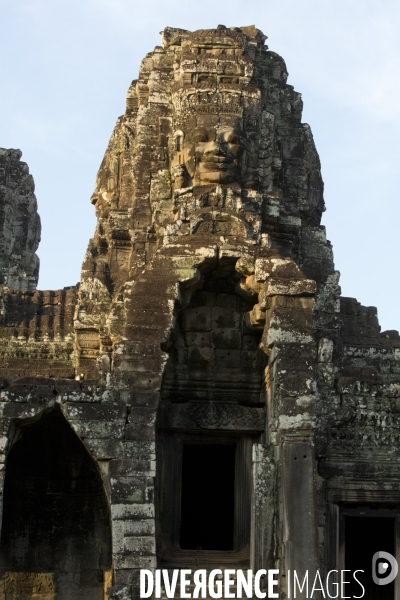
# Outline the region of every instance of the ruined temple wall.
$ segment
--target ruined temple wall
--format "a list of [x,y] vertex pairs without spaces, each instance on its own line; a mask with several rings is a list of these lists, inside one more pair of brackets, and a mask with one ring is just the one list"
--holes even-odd
[[75,348],[74,341],[75,337],[73,324],[74,315],[76,310],[77,292],[76,287],[55,291],[46,291],[30,290],[14,292],[4,289],[1,292],[2,311],[0,317],[0,377],[10,381],[26,377],[43,377],[59,379],[73,379],[77,376],[74,359]]
[[351,490],[366,488],[378,490],[387,489],[397,489],[400,481],[396,468],[392,468],[392,458],[397,456],[398,420],[397,398],[400,392],[400,343],[398,331],[380,332],[376,307],[364,307],[353,298],[341,298],[341,309],[339,321],[341,329],[340,342],[334,349],[333,362],[335,366],[334,394],[332,398],[330,415],[325,415],[326,420],[322,428],[324,436],[324,446],[321,471],[332,480],[329,485]]
[[[399,500],[400,473],[396,461],[399,430],[397,400],[399,392],[399,339],[397,331],[381,332],[375,307],[365,307],[352,298],[337,297],[337,302],[334,325],[329,336],[320,340],[320,357],[318,387],[320,401],[317,413],[315,443],[318,462],[317,496],[318,500],[318,522],[320,530],[320,559],[327,571],[337,565],[340,515],[343,506],[383,506],[395,508]],[[326,323],[326,316],[322,313],[322,321]],[[321,314],[316,319],[321,322]]]
[[[287,72],[284,60],[264,46],[265,37],[255,28],[221,28],[189,32],[167,28],[163,34],[163,47],[158,47],[143,60],[138,79],[133,81],[128,91],[126,114],[119,118],[100,168],[92,201],[96,208],[98,224],[84,261],[79,296],[79,312],[75,323],[77,335],[97,337],[98,351],[78,359],[79,364],[90,370],[90,378],[98,367],[103,378],[112,362],[112,347],[122,338],[126,316],[125,293],[143,269],[149,266],[157,249],[195,234],[198,239],[219,235],[226,240],[241,236],[267,248],[275,248],[284,256],[291,256],[320,286],[333,272],[332,254],[319,221],[324,208],[319,160],[309,126],[301,123],[302,97],[286,83]],[[222,128],[243,130],[241,142],[244,154],[228,182],[213,180],[214,175],[192,173],[192,131],[214,128],[217,117]]]
[[[332,249],[320,220],[324,205],[320,164],[309,126],[301,123],[301,96],[288,85],[285,62],[264,45],[265,37],[255,28],[219,28],[215,30],[186,31],[168,28],[163,33],[163,45],[147,55],[128,91],[126,112],[118,121],[102,163],[92,199],[99,220],[84,260],[80,287],[56,292],[4,292],[2,329],[3,377],[1,396],[3,466],[14,439],[15,428],[58,405],[101,470],[108,497],[113,537],[113,585],[109,597],[136,596],[139,570],[177,561],[167,539],[172,524],[162,516],[163,483],[171,478],[177,454],[170,453],[171,471],[162,472],[162,450],[181,435],[224,436],[252,441],[247,465],[252,491],[244,520],[251,518],[250,539],[246,552],[236,555],[237,564],[260,568],[298,569],[336,568],[338,511],[341,502],[398,502],[400,477],[397,461],[399,373],[399,340],[397,332],[380,332],[375,310],[340,296],[339,273],[334,268]],[[216,272],[224,281],[209,287]]]
[[74,332],[73,323],[77,297],[75,287],[54,291],[36,291],[39,274],[39,260],[35,252],[39,244],[41,228],[34,191],[34,183],[27,164],[21,161],[22,151],[0,149],[0,228],[1,232],[0,259],[0,376],[9,382],[25,377],[72,378],[76,376],[74,361]]
[[[161,390],[168,381],[168,365],[180,313],[186,323],[185,311],[208,271],[228,265],[236,272],[239,292],[251,298],[248,325],[260,338],[264,356],[270,356],[267,370],[259,360],[249,372],[250,380],[266,381],[267,407],[227,404],[219,414],[218,407],[197,406],[177,416],[186,428],[207,433],[223,430],[232,435],[241,432],[258,436],[250,461],[255,493],[252,505],[251,564],[264,567],[263,560],[288,566],[316,565],[313,432],[315,420],[316,342],[313,329],[314,295],[319,292],[321,314],[329,314],[327,283],[334,273],[331,252],[319,222],[323,204],[319,161],[308,126],[301,125],[301,98],[286,82],[286,68],[281,58],[265,49],[263,36],[253,28],[245,31],[222,29],[192,33],[166,30],[164,44],[144,60],[139,78],[128,91],[127,112],[118,122],[99,173],[97,187],[93,198],[99,222],[85,258],[75,315],[76,373],[85,377],[99,369],[99,392],[83,389],[84,382],[48,381],[52,399],[45,400],[48,406],[58,398],[68,419],[103,469],[110,499],[113,536],[114,592],[126,594],[137,581],[139,568],[156,566],[156,499],[152,491],[157,468],[156,447]],[[225,129],[244,131],[245,164],[235,166],[229,183],[202,180],[203,174],[191,173],[190,152],[182,162],[175,134],[184,131],[191,146],[189,119],[213,129],[218,113]],[[29,406],[38,393],[34,390],[27,395],[7,382],[3,394],[5,415],[23,419],[35,409]],[[176,426],[177,414],[163,414],[163,427]],[[302,492],[295,506],[292,501],[298,485],[297,475],[301,474]],[[215,110],[216,85],[224,105]],[[295,461],[299,452],[308,459],[300,468]],[[283,548],[291,537],[295,540],[284,557]],[[225,372],[225,385],[232,384],[233,373]],[[222,362],[215,375],[224,377]],[[217,427],[209,415],[217,414]],[[186,105],[185,96],[195,101]]]

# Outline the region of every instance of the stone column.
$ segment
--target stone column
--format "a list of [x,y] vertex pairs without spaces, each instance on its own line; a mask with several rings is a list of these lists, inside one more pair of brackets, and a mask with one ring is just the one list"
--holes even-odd
[[217,250],[214,246],[206,247],[192,240],[191,244],[171,245],[162,248],[137,280],[126,284],[124,294],[125,298],[126,322],[123,340],[114,347],[114,369],[110,381],[111,389],[119,388],[123,403],[129,406],[124,444],[125,448],[123,458],[110,461],[112,525],[113,529],[114,585],[109,593],[111,599],[139,598],[139,569],[156,569],[154,482],[156,471],[155,443],[156,439],[156,419],[164,369],[168,356],[169,339],[175,324],[175,305],[184,303],[190,300],[190,288],[196,285],[200,278],[198,267],[209,262],[216,262]]
[[[306,279],[294,262],[287,258],[282,259],[271,252],[271,256],[256,260],[252,286],[258,287],[260,301],[250,317],[255,325],[265,321],[262,345],[270,356],[267,377],[268,409],[268,430],[269,440],[274,449],[277,466],[278,508],[278,558],[276,567],[280,569],[282,592],[288,594],[286,572],[295,570],[302,581],[307,569],[313,581],[317,567],[317,522],[316,517],[314,435],[315,420],[314,409],[316,392],[317,343],[314,337],[313,324],[314,295],[316,291],[315,281]],[[303,594],[297,593],[297,597],[306,597],[304,589]]]

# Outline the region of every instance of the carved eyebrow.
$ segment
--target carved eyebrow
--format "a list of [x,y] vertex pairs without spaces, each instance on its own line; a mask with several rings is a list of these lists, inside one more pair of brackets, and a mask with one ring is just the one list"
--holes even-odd
[[237,134],[237,135],[241,134],[242,130],[241,129],[237,127],[225,126],[219,126],[218,129],[219,132],[224,133],[229,132],[233,134]]
[[218,132],[220,136],[224,136],[224,138],[228,141],[236,142],[240,142],[241,137],[239,132],[234,130],[221,130]]
[[192,139],[199,141],[207,141],[209,140],[209,136],[208,131],[204,128],[198,128],[200,129],[195,129],[192,134]]

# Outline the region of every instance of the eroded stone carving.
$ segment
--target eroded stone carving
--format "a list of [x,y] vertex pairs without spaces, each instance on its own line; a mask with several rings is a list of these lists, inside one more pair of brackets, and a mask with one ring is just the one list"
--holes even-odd
[[191,403],[174,405],[166,402],[162,408],[161,426],[167,428],[196,429],[194,428],[240,431],[262,431],[264,427],[265,413],[262,408],[247,408],[234,403],[218,402],[193,402]]
[[2,240],[0,247],[0,284],[5,284],[11,291],[35,289],[38,281],[39,273],[39,259],[35,252],[38,247],[40,240],[41,227],[34,190],[34,182],[26,163],[21,162],[22,151],[18,150],[0,148],[0,236]]
[[5,572],[0,580],[0,598],[5,600],[21,598],[22,596],[29,597],[41,597],[47,600],[51,600],[56,597],[55,592],[54,575],[51,573],[39,573]]
[[[203,185],[209,183],[217,183],[226,184],[234,182],[243,183],[248,187],[256,183],[251,177],[245,178],[252,156],[257,155],[256,148],[252,147],[252,141],[243,130],[243,119],[235,114],[235,96],[231,94],[224,94],[228,97],[233,96],[230,103],[228,99],[220,98],[221,92],[205,97],[194,89],[192,93],[196,98],[198,104],[195,108],[188,97],[188,103],[194,112],[193,116],[182,125],[183,131],[174,133],[176,141],[175,155],[172,163],[173,167],[181,167],[183,173],[187,172],[193,185]],[[178,106],[177,114],[182,110],[182,106]],[[236,114],[241,109],[237,105]],[[202,112],[207,106],[208,112]],[[252,137],[259,137],[254,132]]]
[[143,60],[138,80],[133,81],[128,91],[126,113],[118,120],[98,174],[96,189],[92,197],[98,219],[98,225],[84,261],[80,291],[80,306],[75,323],[77,329],[97,329],[117,342],[115,335],[110,333],[107,317],[116,296],[120,298],[127,281],[132,281],[160,248],[186,237],[234,240],[239,239],[266,246],[282,243],[281,231],[291,245],[299,234],[301,219],[311,225],[317,224],[324,209],[319,161],[308,126],[301,124],[301,96],[286,84],[286,67],[281,58],[264,45],[266,37],[256,28],[221,28],[192,32],[169,28],[163,32],[163,47],[158,47]]

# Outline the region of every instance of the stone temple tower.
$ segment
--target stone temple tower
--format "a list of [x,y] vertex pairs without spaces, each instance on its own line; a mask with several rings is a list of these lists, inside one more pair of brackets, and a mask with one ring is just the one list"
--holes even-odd
[[[351,563],[356,542],[366,549],[370,538],[394,555],[400,501],[400,339],[397,331],[380,332],[375,309],[341,296],[331,246],[320,223],[324,205],[320,164],[309,125],[302,123],[302,96],[286,83],[288,75],[283,59],[265,45],[266,36],[254,27],[220,27],[192,32],[167,27],[162,33],[162,43],[143,59],[138,79],[128,88],[126,112],[118,120],[99,170],[92,200],[98,222],[84,258],[79,287],[43,292],[34,289],[39,221],[34,208],[28,238],[31,261],[25,280],[15,274],[3,280],[0,331],[1,375],[2,529],[0,548],[0,599],[37,598],[139,598],[139,569],[280,569],[280,596],[289,596],[287,570],[301,574],[360,568]],[[0,198],[0,209],[11,214],[8,202]]]

